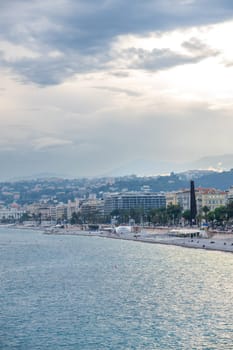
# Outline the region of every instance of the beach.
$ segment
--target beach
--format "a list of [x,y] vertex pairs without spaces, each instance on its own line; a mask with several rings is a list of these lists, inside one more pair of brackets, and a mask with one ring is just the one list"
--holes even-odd
[[233,233],[223,233],[215,232],[211,233],[211,237],[205,238],[176,237],[168,235],[168,229],[143,230],[139,233],[136,234],[133,232],[118,234],[110,232],[100,231],[88,231],[80,230],[74,227],[68,227],[70,228],[61,229],[47,230],[43,232],[47,234],[67,235],[71,235],[107,238],[114,239],[129,240],[137,242],[156,244],[173,245],[182,247],[186,248],[201,249],[210,250],[233,253]]
[[[233,253],[233,233],[229,232],[222,232],[218,231],[214,232],[211,232],[207,238],[199,237],[192,238],[188,237],[182,237],[172,236],[168,233],[170,232],[167,228],[151,229],[145,229],[138,233],[133,232],[121,233],[117,233],[105,231],[94,231],[82,230],[78,227],[74,226],[70,226],[65,228],[55,228],[31,227],[20,225],[15,226],[8,226],[7,229],[20,229],[40,231],[45,234],[52,235],[63,235],[82,236],[106,238],[113,239],[128,240],[138,242],[154,244],[180,246],[180,247],[196,249],[209,250],[224,252]],[[2,225],[1,226],[6,228],[6,226]]]

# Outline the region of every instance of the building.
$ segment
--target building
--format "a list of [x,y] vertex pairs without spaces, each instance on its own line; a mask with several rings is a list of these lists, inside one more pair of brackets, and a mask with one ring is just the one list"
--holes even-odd
[[170,205],[177,205],[178,203],[177,196],[177,192],[173,192],[175,191],[171,192],[167,192],[165,193],[166,201],[166,207],[168,207]]
[[126,192],[122,193],[109,194],[105,199],[104,204],[104,211],[105,215],[109,215],[112,211],[117,210],[143,209],[145,212],[151,209],[166,207],[166,198],[164,194],[137,192]]
[[176,193],[177,204],[179,204],[183,211],[190,210],[190,190],[182,190]]
[[221,206],[225,206],[227,203],[227,193],[223,191],[214,189],[212,188],[198,188],[198,192],[201,194],[196,198],[200,198],[199,201],[199,207],[203,207],[206,206],[212,211]]
[[54,205],[43,204],[37,203],[27,206],[27,211],[32,217],[33,218],[42,221],[51,221],[55,222],[59,220],[68,220],[72,217],[72,213],[77,211],[79,203],[78,204],[78,201],[73,202],[69,201],[68,202],[67,204],[61,203]]
[[66,220],[67,220],[67,205],[62,203],[60,203],[60,204],[56,206],[56,221],[63,220],[61,221]]
[[[201,213],[202,208],[206,206],[207,207],[208,207],[210,211],[212,211],[221,206],[222,206],[226,205],[227,201],[227,193],[223,191],[212,188],[204,188],[198,187],[200,188],[196,188],[195,192],[197,208],[197,213]],[[177,192],[177,203],[182,207],[183,211],[190,210],[190,191],[188,190],[185,190]]]
[[5,208],[1,208],[0,211],[0,221],[5,220],[19,220],[25,212],[24,210],[20,210],[16,208],[9,208],[11,209]]
[[233,202],[233,186],[231,186],[227,192],[227,203],[229,203]]
[[103,200],[91,199],[92,200],[88,199],[90,200],[83,201],[82,205],[81,203],[80,211],[83,216],[88,217],[94,216],[99,217],[104,215],[104,204]]
[[77,199],[76,198],[74,202],[73,202],[69,200],[68,199],[67,210],[67,218],[69,221],[72,217],[72,214],[75,213],[77,213],[79,211],[80,201]]

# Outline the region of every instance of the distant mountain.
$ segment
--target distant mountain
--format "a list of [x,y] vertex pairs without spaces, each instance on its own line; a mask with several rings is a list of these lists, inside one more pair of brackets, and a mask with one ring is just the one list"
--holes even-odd
[[34,180],[41,179],[58,178],[70,178],[66,176],[63,174],[59,174],[61,175],[54,173],[36,173],[38,174],[33,174],[29,176],[26,176],[10,178],[9,181],[14,182],[22,181],[27,180],[29,181]]
[[[170,174],[171,172],[182,173],[189,178],[189,173],[194,177],[200,177],[200,175],[206,175],[209,173],[214,172],[225,171],[229,169],[233,168],[233,154],[229,154],[227,155],[209,156],[201,158],[199,160],[188,162],[162,161],[158,161],[144,158],[140,158],[134,159],[123,164],[105,173],[101,174],[101,176],[123,176],[131,174],[135,174],[139,176],[154,176],[164,174]],[[189,169],[196,169],[194,170],[187,170]]]
[[[195,186],[198,187],[214,188],[222,190],[226,190],[230,188],[233,184],[233,170],[223,172],[215,172],[191,171],[186,173],[171,173],[170,175],[153,177],[121,177],[117,178],[114,184],[114,190],[117,191],[127,190],[130,191],[139,191],[146,185],[152,192],[169,191],[177,191],[182,189],[189,188],[191,179],[195,179]],[[109,190],[106,187],[104,190],[105,191]],[[190,175],[193,174],[194,176]]]
[[103,176],[111,176],[115,177],[119,176],[123,176],[132,174],[136,174],[138,176],[157,176],[163,174],[170,174],[171,171],[176,172],[184,171],[189,168],[185,167],[185,163],[179,163],[164,161],[156,161],[154,160],[137,158],[126,163],[122,164],[122,165],[100,175]]
[[220,172],[215,172],[211,174],[205,175],[201,177],[196,180],[196,184],[197,186],[206,187],[212,187],[223,190],[226,190],[233,186],[233,169],[229,170],[231,171],[226,171],[219,173]]
[[233,168],[233,154],[227,154],[225,155],[209,156],[201,158],[193,163],[195,169],[206,169],[221,170],[225,170]]

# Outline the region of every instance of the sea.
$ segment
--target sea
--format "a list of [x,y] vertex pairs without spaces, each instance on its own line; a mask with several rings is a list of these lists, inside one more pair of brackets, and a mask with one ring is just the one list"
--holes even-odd
[[96,237],[89,237],[62,235],[47,235],[37,231],[0,228],[0,350],[34,350],[38,349],[45,350],[125,350],[129,349],[151,350],[188,349],[233,350],[233,254],[163,245]]

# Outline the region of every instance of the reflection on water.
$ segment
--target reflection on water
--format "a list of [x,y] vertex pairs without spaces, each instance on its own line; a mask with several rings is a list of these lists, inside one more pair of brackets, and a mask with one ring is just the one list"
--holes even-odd
[[0,321],[0,349],[14,349],[118,349],[227,349],[232,349],[233,339],[233,254],[185,249],[178,247],[153,245],[136,242],[114,240],[95,237],[49,236],[37,232],[0,229],[0,274],[1,278],[0,293],[1,312]]

